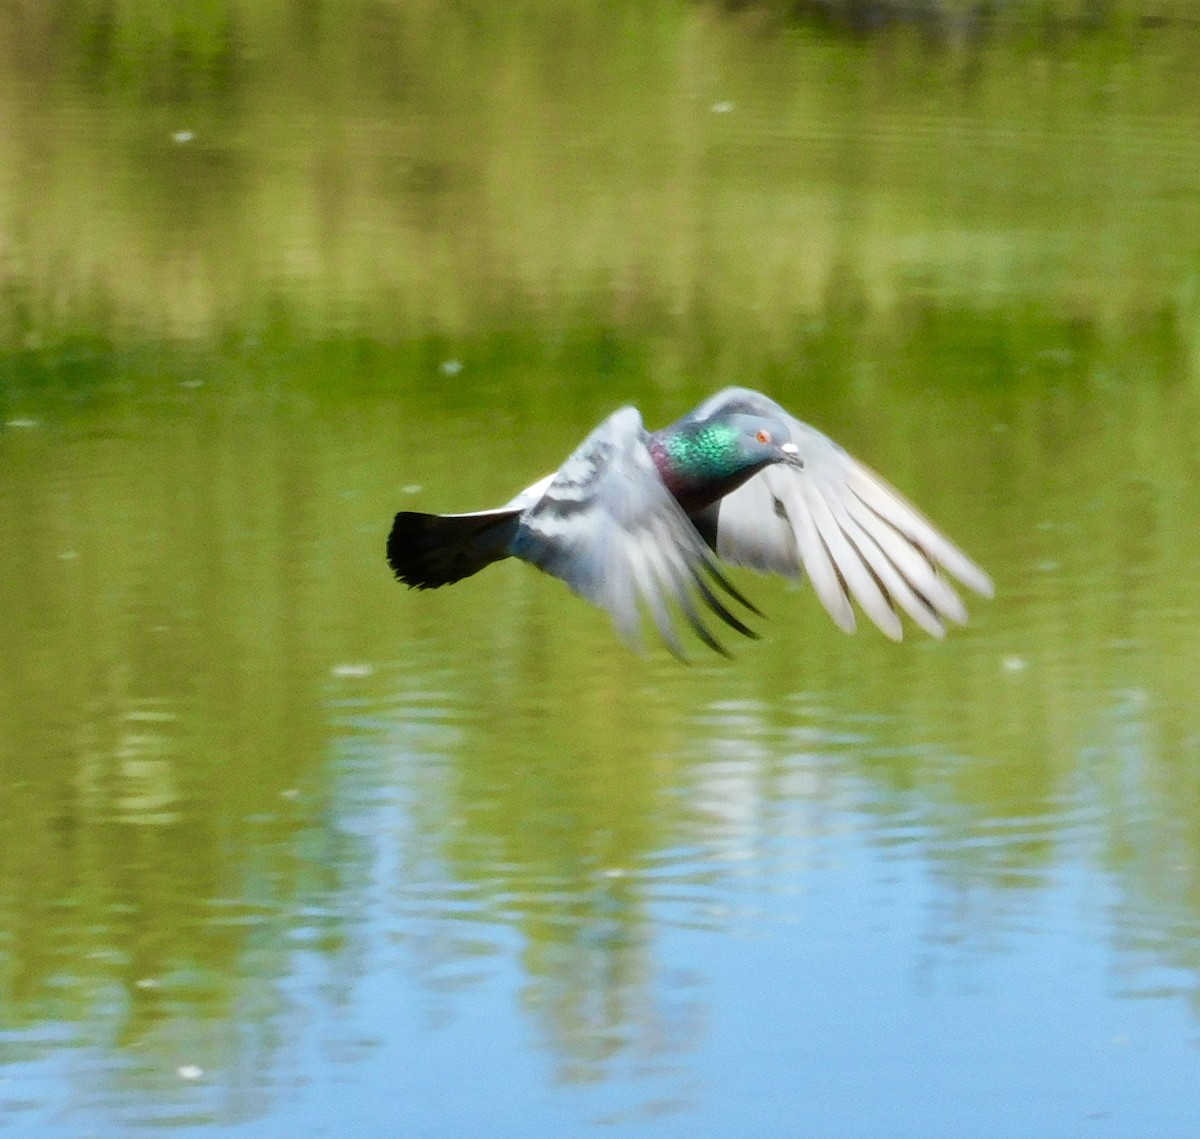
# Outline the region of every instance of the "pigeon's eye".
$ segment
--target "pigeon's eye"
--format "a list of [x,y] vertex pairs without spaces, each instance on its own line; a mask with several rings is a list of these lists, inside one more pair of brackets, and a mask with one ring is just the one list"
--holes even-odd
[[767,444],[772,442],[772,437],[769,431],[760,428],[755,435],[757,441],[762,444]]

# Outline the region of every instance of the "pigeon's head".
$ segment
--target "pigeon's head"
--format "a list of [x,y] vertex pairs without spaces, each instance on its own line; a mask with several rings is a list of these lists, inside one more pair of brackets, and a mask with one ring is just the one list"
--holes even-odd
[[697,509],[726,495],[765,467],[778,463],[802,466],[799,453],[784,423],[771,417],[737,413],[720,415],[701,420],[684,420],[658,433],[651,450],[665,483],[687,509]]
[[[730,447],[736,457],[734,461],[742,469],[750,469],[755,472],[765,466],[775,463],[785,463],[802,467],[798,448],[791,440],[787,427],[779,420],[766,417],[743,414],[734,414],[726,417],[723,422],[732,433]],[[716,425],[715,430],[720,431],[721,420],[709,420],[704,422]]]

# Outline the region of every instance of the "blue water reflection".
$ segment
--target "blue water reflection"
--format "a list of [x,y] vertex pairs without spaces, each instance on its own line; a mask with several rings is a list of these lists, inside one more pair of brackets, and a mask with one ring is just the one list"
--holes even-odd
[[[306,1017],[299,1071],[293,1107],[271,1117],[280,1134],[296,1125],[310,1133],[527,1134],[530,1127],[560,1134],[593,1123],[621,1133],[762,1135],[786,1128],[797,1134],[955,1134],[968,1124],[975,1134],[1186,1134],[1196,1104],[1179,1090],[1193,1085],[1196,1031],[1182,1002],[1162,999],[1194,986],[1193,977],[1160,962],[1136,967],[1143,981],[1131,992],[1126,962],[1105,942],[1120,893],[1093,868],[1104,815],[1086,802],[1064,802],[1056,817],[1030,820],[938,820],[939,833],[901,807],[880,821],[873,785],[847,773],[841,755],[870,756],[876,740],[870,716],[839,725],[808,694],[793,701],[792,722],[764,731],[761,706],[719,700],[695,717],[705,728],[684,789],[690,815],[687,837],[639,867],[603,866],[594,873],[595,907],[573,916],[578,891],[543,880],[514,893],[504,864],[477,887],[451,881],[433,838],[423,848],[418,814],[448,774],[438,743],[454,745],[451,715],[427,712],[415,730],[407,709],[392,709],[368,728],[372,736],[400,729],[405,742],[358,750],[359,736],[347,736],[345,764],[388,764],[397,783],[369,788],[348,826],[376,846],[361,929],[361,977]],[[1057,855],[1042,871],[1013,874],[1004,868],[1054,836]],[[534,944],[520,929],[532,910],[553,933]],[[303,986],[310,1002],[322,986],[312,976]],[[331,1081],[324,1057],[346,1062]],[[1156,1103],[1153,1126],[1145,1124],[1146,1095]],[[385,1085],[393,1113],[379,1111]]]
[[[570,893],[474,889],[448,881],[434,851],[421,849],[411,796],[426,798],[444,772],[435,752],[359,754],[355,735],[346,737],[344,764],[393,763],[405,771],[395,788],[365,782],[343,826],[360,841],[373,843],[365,907],[353,923],[356,947],[337,968],[297,950],[283,993],[287,1031],[264,1074],[274,1103],[269,1120],[235,1121],[248,1106],[230,1095],[217,1112],[232,1134],[485,1134],[571,1133],[594,1123],[617,1133],[761,1135],[771,1133],[869,1134],[1054,1134],[1186,1135],[1193,1119],[1196,1031],[1182,1001],[1161,999],[1193,982],[1170,967],[1138,968],[1145,999],[1133,1001],[1120,959],[1105,941],[1118,893],[1085,861],[1096,840],[1094,814],[1057,822],[1063,851],[1042,881],[997,887],[943,877],[923,827],[902,816],[879,828],[855,804],[871,790],[839,774],[830,752],[871,746],[869,729],[823,737],[808,723],[801,750],[782,756],[769,808],[753,789],[762,766],[721,757],[719,740],[695,773],[696,828],[690,841],[641,869],[606,868],[595,877],[600,904],[572,935],[534,945],[520,932],[518,912],[537,907],[550,925],[572,926]],[[1038,826],[969,838],[962,843],[997,847],[1036,840]],[[621,910],[624,884],[639,897],[640,925],[604,921],[605,905]],[[173,1122],[213,1107],[211,1093],[198,1088]],[[707,713],[726,727],[745,710],[725,707]],[[1153,1126],[1145,1122],[1146,1096],[1155,1103]]]

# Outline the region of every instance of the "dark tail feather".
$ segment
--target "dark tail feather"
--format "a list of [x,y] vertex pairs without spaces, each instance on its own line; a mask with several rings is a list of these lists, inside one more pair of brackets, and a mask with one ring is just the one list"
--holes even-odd
[[435,588],[458,581],[477,572],[492,562],[508,556],[508,546],[515,532],[521,511],[491,511],[477,514],[447,515],[401,512],[396,515],[387,543],[387,559],[398,580],[410,586],[422,589]]

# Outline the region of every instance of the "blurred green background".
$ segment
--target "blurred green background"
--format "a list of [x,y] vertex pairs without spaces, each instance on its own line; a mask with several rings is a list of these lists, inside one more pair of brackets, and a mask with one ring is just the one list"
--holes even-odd
[[[39,1135],[144,1123],[202,1130],[245,1122],[295,1135],[280,1059],[323,1001],[351,1010],[387,975],[401,1004],[447,989],[510,1010],[493,1031],[514,1056],[551,1058],[513,1088],[629,1085],[620,1065],[655,1037],[673,929],[728,933],[731,898],[790,890],[822,873],[795,851],[836,835],[925,875],[933,896],[897,884],[887,903],[918,916],[975,895],[1003,928],[1067,930],[1074,946],[1105,945],[1135,977],[1087,990],[1097,1009],[1142,991],[1187,1010],[1175,1097],[1138,1096],[1138,1070],[1114,1092],[1151,1134],[1172,1134],[1160,1112],[1194,1105],[1194,1013],[1200,927],[1200,417],[1200,19],[1184,2],[836,3],[527,2],[46,0],[0,6],[0,679],[0,1103]],[[496,504],[558,464],[598,419],[630,401],[657,427],[731,381],[764,389],[884,473],[993,574],[999,593],[944,643],[842,637],[804,589],[738,576],[771,619],[732,663],[633,657],[593,611],[527,567],[506,565],[440,594],[408,594],[389,580],[382,544],[395,509],[467,510]],[[767,1034],[780,1119],[797,1075],[819,1083],[829,1072],[788,1034]],[[706,1086],[731,1058],[704,1030],[687,1031],[687,1079]],[[1112,900],[1082,917],[1054,891],[1077,873]],[[1053,1086],[1085,1061],[1069,1046],[1039,1076]],[[363,1074],[353,1096],[384,1111],[385,1081]],[[697,1000],[719,1010],[738,993],[718,975]],[[746,1106],[735,1087],[706,1100],[717,1119]],[[986,957],[969,904],[954,934]],[[465,1077],[447,1060],[429,1103]],[[971,1120],[969,1079],[949,1101]],[[861,944],[863,976],[886,965]],[[587,1113],[554,1099],[568,1126]]]

